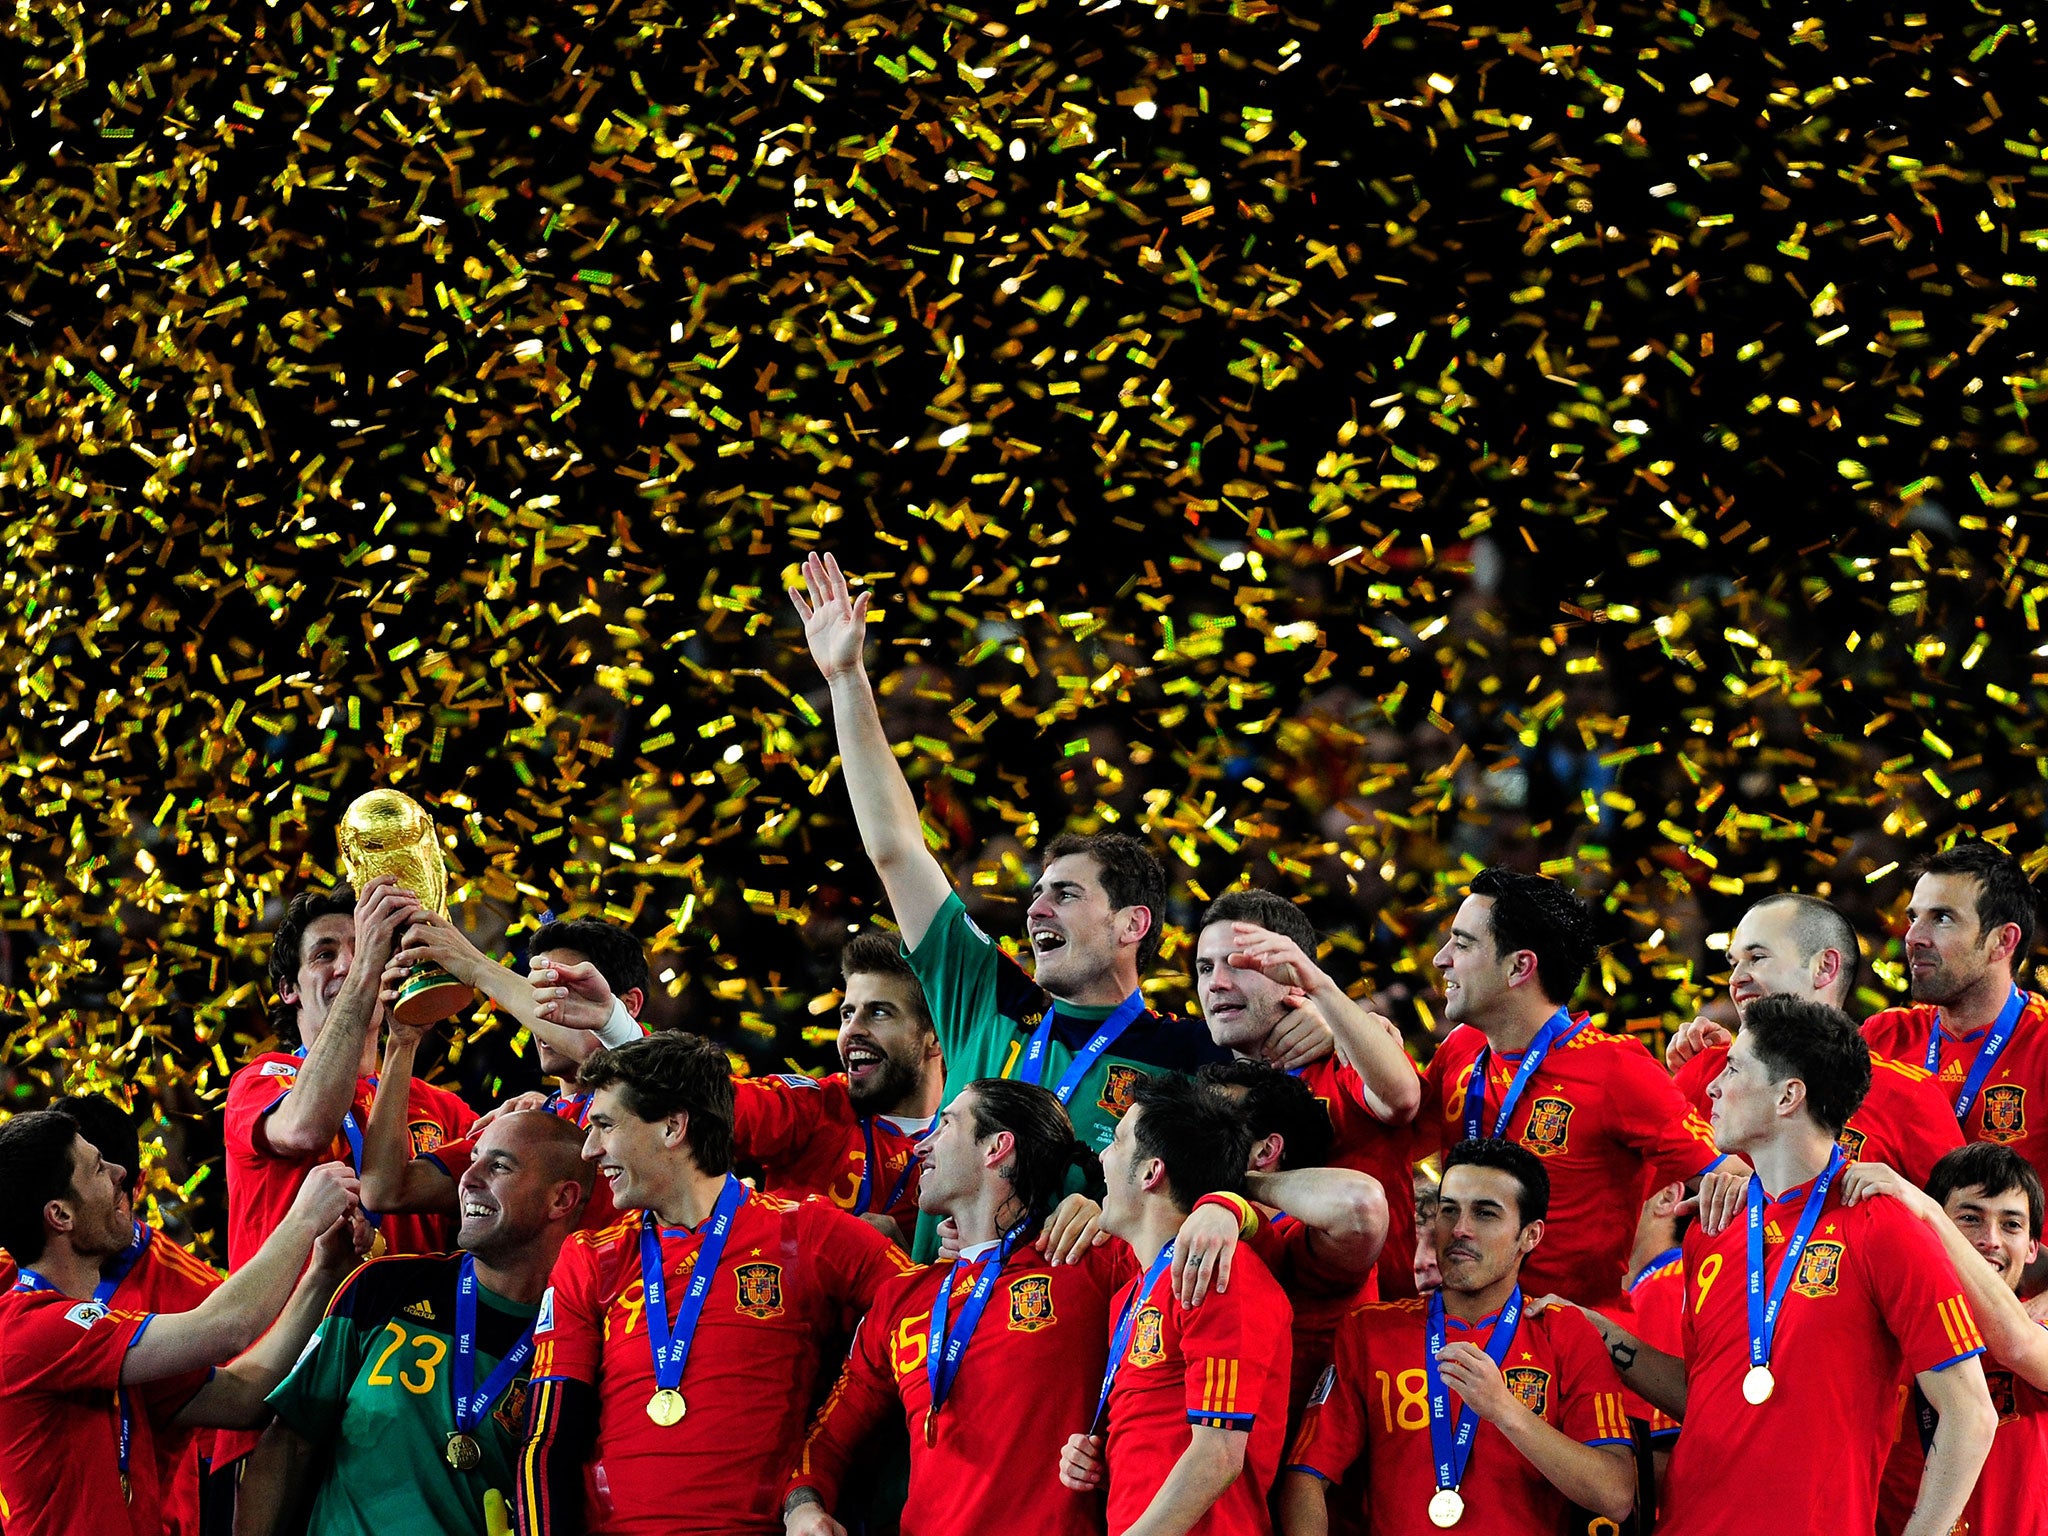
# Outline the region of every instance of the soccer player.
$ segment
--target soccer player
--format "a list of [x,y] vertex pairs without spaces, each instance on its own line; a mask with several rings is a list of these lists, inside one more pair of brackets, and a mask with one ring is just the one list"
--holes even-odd
[[[1729,997],[1740,1016],[1755,999],[1773,995],[1808,998],[1846,1011],[1855,989],[1860,953],[1854,926],[1836,907],[1814,896],[1783,894],[1764,898],[1745,912],[1731,936]],[[1939,1157],[1964,1143],[1948,1098],[1923,1065],[1874,1058],[1871,1089],[1841,1135],[1846,1156],[1896,1167],[1917,1183],[1924,1183]],[[1725,1065],[1731,1034],[1707,1020],[1696,1020],[1675,1036],[1666,1057],[1681,1092],[1702,1114],[1708,1111],[1707,1088]]]
[[1434,1216],[1442,1286],[1428,1298],[1368,1304],[1353,1311],[1338,1332],[1336,1358],[1290,1451],[1279,1503],[1284,1536],[1323,1536],[1332,1518],[1328,1489],[1365,1456],[1366,1522],[1374,1536],[1403,1536],[1434,1527],[1505,1533],[1559,1531],[1571,1504],[1621,1522],[1635,1505],[1635,1473],[1619,1381],[1592,1326],[1568,1307],[1529,1312],[1520,1280],[1528,1257],[1545,1238],[1549,1183],[1542,1161],[1516,1143],[1493,1139],[1460,1142],[1447,1153]]
[[1167,1279],[1178,1231],[1200,1197],[1219,1191],[1239,1196],[1249,1155],[1249,1131],[1241,1115],[1216,1092],[1180,1075],[1160,1075],[1140,1085],[1104,1156],[1103,1228],[1128,1247],[1143,1272],[1119,1293],[1106,1373],[1087,1429],[1070,1436],[1059,1458],[1059,1476],[1065,1487],[1082,1493],[1106,1483],[1109,1536],[1138,1531],[1145,1536],[1259,1536],[1272,1530],[1266,1506],[1284,1440],[1292,1311],[1285,1295],[1254,1253],[1238,1252],[1228,1290],[1214,1290],[1196,1306],[1185,1305]]
[[243,1536],[302,1530],[309,1536],[466,1536],[509,1529],[512,1468],[523,1434],[534,1321],[557,1255],[577,1220],[592,1179],[577,1126],[537,1109],[501,1116],[484,1130],[461,1178],[459,1254],[378,1258],[356,1270],[336,1294],[310,1345],[268,1401],[276,1416],[242,1478],[236,1529]]
[[1685,1238],[1684,1358],[1654,1349],[1609,1319],[1589,1311],[1627,1385],[1682,1424],[1662,1495],[1662,1536],[1747,1536],[1763,1523],[1789,1533],[1863,1532],[1876,1525],[1879,1473],[1898,1421],[1898,1384],[1910,1375],[1929,1406],[1932,1438],[1908,1530],[1915,1536],[1944,1536],[1960,1516],[1997,1426],[1978,1357],[1984,1346],[1959,1281],[1937,1238],[1894,1200],[1843,1204],[1842,1171],[1849,1164],[1835,1140],[1867,1090],[1871,1072],[1867,1047],[1845,1014],[1816,1002],[1773,996],[1754,1001],[1712,1093],[1715,1134],[1752,1163],[1746,1218],[1711,1236],[1700,1221]]
[[[1121,1244],[1086,1248],[1076,1262],[1053,1266],[1038,1244],[1046,1218],[1059,1200],[1080,1149],[1064,1109],[1047,1089],[1010,1080],[984,1079],[971,1084],[942,1112],[937,1128],[920,1145],[922,1207],[953,1219],[962,1245],[956,1261],[917,1270],[884,1286],[858,1332],[845,1370],[817,1418],[790,1482],[784,1517],[787,1536],[845,1536],[831,1513],[848,1469],[859,1461],[865,1440],[891,1416],[902,1415],[910,1436],[910,1483],[901,1521],[904,1536],[1015,1529],[1039,1536],[1101,1536],[1101,1501],[1064,1489],[1050,1473],[1070,1425],[1091,1413],[1104,1366],[1113,1295],[1136,1271]],[[935,1304],[943,1286],[948,1303],[941,1314]]]
[[[1028,975],[973,923],[925,839],[916,800],[888,742],[862,659],[870,593],[855,598],[835,559],[813,555],[804,566],[805,592],[792,592],[813,659],[830,687],[834,722],[847,789],[869,858],[880,876],[912,967],[925,990],[946,1062],[946,1099],[977,1078],[1008,1075],[1053,1088],[1073,1119],[1078,1139],[1098,1153],[1105,1148],[1139,1084],[1165,1071],[1189,1072],[1227,1054],[1191,1021],[1147,1010],[1138,983],[1161,949],[1166,888],[1164,870],[1144,842],[1123,834],[1057,837],[1043,850],[1045,862],[1025,919],[1035,969]],[[1267,1043],[1279,1065],[1298,1065],[1329,1050],[1329,1032],[1318,1020],[1305,1017]],[[915,1252],[927,1258],[937,1250],[936,1222],[921,1217]]]
[[731,1174],[733,1086],[725,1053],[700,1035],[666,1032],[591,1057],[578,1080],[592,1095],[585,1148],[627,1219],[604,1233],[578,1232],[563,1248],[537,1323],[530,1407],[515,1479],[520,1536],[550,1536],[589,1529],[681,1536],[763,1536],[780,1531],[785,1478],[797,1458],[823,1339],[850,1331],[885,1281],[909,1267],[877,1228],[818,1200],[795,1203],[749,1191]]
[[1326,1155],[1313,1160],[1369,1174],[1382,1186],[1388,1210],[1387,1238],[1379,1262],[1379,1295],[1386,1298],[1413,1294],[1412,1126],[1421,1100],[1421,1077],[1392,1022],[1359,1007],[1311,958],[1318,948],[1313,927],[1295,904],[1267,890],[1230,891],[1212,902],[1202,916],[1195,959],[1197,990],[1211,1038],[1241,1058],[1265,1058],[1269,1040],[1296,1008],[1312,1008],[1336,1035],[1336,1052],[1296,1070],[1327,1111],[1335,1135]]
[[[2009,1149],[1980,1141],[1942,1158],[1923,1193],[1897,1171],[1877,1164],[1860,1164],[1843,1174],[1845,1205],[1880,1195],[1895,1198],[1939,1239],[1958,1275],[1987,1345],[1986,1380],[1999,1421],[1992,1447],[1966,1506],[1961,1529],[1990,1536],[2040,1536],[2048,1532],[2048,1506],[2041,1494],[2048,1477],[2048,1333],[2028,1316],[2017,1295],[2022,1275],[2038,1252],[2043,1222],[2043,1185],[2033,1169]],[[1880,1490],[1879,1536],[1897,1536],[1908,1528],[1924,1467],[1923,1400],[1913,1399],[1885,1467]]]
[[[312,1167],[341,1160],[360,1173],[363,1132],[375,1100],[381,977],[398,933],[422,912],[417,900],[388,877],[378,877],[358,897],[346,886],[294,896],[274,936],[269,965],[281,1020],[295,1020],[300,1048],[262,1053],[234,1074],[228,1084],[225,1126],[230,1270],[238,1268],[257,1250]],[[476,1116],[456,1094],[413,1080],[404,1102],[413,1152],[421,1154],[466,1134]],[[378,1221],[379,1252],[445,1251],[453,1231],[448,1219],[399,1214]]]
[[1922,864],[1907,910],[1906,948],[1912,1005],[1875,1013],[1862,1026],[1873,1056],[1932,1071],[1948,1097],[1965,1139],[2006,1145],[2038,1169],[2048,1157],[2048,999],[2026,991],[2019,982],[2032,948],[2036,914],[2032,890],[2019,860],[1985,842],[1961,842]]
[[794,1200],[815,1194],[874,1224],[905,1248],[918,1217],[916,1145],[935,1126],[946,1069],[922,989],[893,938],[865,932],[850,941],[841,952],[843,989],[837,1047],[843,1071],[823,1078],[772,1075],[735,1081],[735,1152],[740,1161],[760,1166],[762,1189]]
[[[407,929],[383,977],[387,1004],[414,965],[429,960],[502,1004],[532,1031],[540,1068],[558,1084],[548,1095],[522,1095],[493,1113],[539,1107],[583,1127],[590,1097],[573,1087],[581,1061],[596,1049],[640,1038],[639,1016],[647,994],[648,970],[643,947],[628,930],[594,918],[545,922],[529,942],[529,967],[541,968],[541,956],[559,965],[588,966],[601,976],[606,986],[605,1015],[609,1019],[614,1001],[627,1018],[624,1032],[609,1024],[594,1032],[539,1021],[534,982],[481,955],[445,917],[430,925],[422,917]],[[454,1216],[459,1186],[486,1122],[478,1121],[465,1136],[416,1154],[400,1112],[412,1083],[418,1047],[428,1032],[391,1023],[380,1076],[384,1090],[366,1126],[362,1173],[365,1204],[372,1210]],[[581,1225],[596,1232],[618,1220],[607,1187],[599,1187],[584,1204]]]
[[1439,1047],[1426,1073],[1418,1132],[1441,1145],[1503,1135],[1543,1158],[1552,1189],[1550,1239],[1528,1257],[1524,1279],[1532,1293],[1555,1291],[1618,1313],[1626,1311],[1622,1285],[1646,1171],[1657,1184],[1695,1179],[1721,1161],[1707,1124],[1684,1104],[1668,1076],[1637,1040],[1588,1027],[1567,1008],[1597,950],[1589,913],[1577,897],[1554,880],[1491,868],[1476,877],[1434,962],[1444,973],[1445,1017],[1457,1026]]
[[13,1536],[158,1536],[163,1514],[156,1435],[159,1425],[207,1425],[260,1398],[283,1375],[313,1329],[328,1295],[353,1261],[350,1222],[356,1183],[344,1166],[312,1170],[261,1249],[190,1311],[153,1313],[111,1308],[104,1270],[135,1241],[124,1166],[105,1160],[67,1113],[45,1110],[20,1114],[0,1126],[0,1241],[22,1266],[13,1286],[0,1297],[0,1516]]

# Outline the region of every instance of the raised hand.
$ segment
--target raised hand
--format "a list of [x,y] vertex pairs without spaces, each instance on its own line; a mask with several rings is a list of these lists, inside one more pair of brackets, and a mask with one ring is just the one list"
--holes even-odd
[[1100,1486],[1104,1475],[1103,1438],[1099,1435],[1073,1434],[1062,1450],[1059,1465],[1059,1477],[1062,1484],[1072,1491],[1085,1492]]
[[354,914],[355,942],[354,965],[366,966],[381,974],[395,947],[398,933],[424,911],[417,897],[402,888],[390,876],[380,876],[368,883],[358,898]]
[[333,1162],[319,1165],[310,1170],[293,1200],[292,1211],[307,1222],[318,1233],[325,1233],[353,1209],[360,1205],[360,1184],[354,1172],[346,1163]]
[[803,567],[805,590],[791,592],[792,601],[803,621],[806,640],[817,667],[828,682],[862,667],[867,616],[872,594],[866,591],[854,598],[849,583],[832,554],[808,556]]
[[1734,1036],[1725,1027],[1706,1017],[1697,1017],[1673,1033],[1667,1041],[1665,1061],[1668,1070],[1674,1072],[1688,1060],[1706,1050],[1731,1044]]
[[452,920],[443,915],[420,910],[403,932],[392,960],[408,968],[423,963],[434,963],[465,984],[475,985],[476,967],[489,963]]
[[545,1022],[567,1028],[589,1030],[602,1029],[611,1016],[614,999],[606,979],[591,962],[559,962],[551,952],[534,957],[529,965],[537,1011]]

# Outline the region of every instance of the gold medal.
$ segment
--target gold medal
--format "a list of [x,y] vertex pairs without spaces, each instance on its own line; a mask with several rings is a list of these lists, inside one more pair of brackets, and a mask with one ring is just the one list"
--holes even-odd
[[1768,1401],[1773,1394],[1775,1385],[1774,1376],[1768,1365],[1759,1364],[1751,1367],[1744,1377],[1741,1390],[1746,1401],[1753,1406],[1759,1406]]
[[450,1433],[447,1439],[444,1454],[446,1462],[452,1469],[462,1472],[474,1471],[480,1464],[482,1457],[481,1447],[477,1439],[466,1433]]
[[656,1424],[663,1427],[670,1427],[681,1421],[687,1412],[683,1395],[677,1389],[663,1388],[656,1391],[648,1402],[646,1410],[648,1417]]
[[387,1254],[388,1245],[385,1233],[380,1229],[375,1232],[368,1257],[373,1258],[383,1257]]
[[924,1436],[928,1447],[935,1446],[937,1438],[936,1414],[934,1409],[928,1409],[924,1422]]
[[1432,1523],[1439,1528],[1448,1529],[1458,1524],[1462,1518],[1465,1507],[1461,1494],[1455,1488],[1443,1488],[1432,1497],[1428,1506],[1428,1514]]

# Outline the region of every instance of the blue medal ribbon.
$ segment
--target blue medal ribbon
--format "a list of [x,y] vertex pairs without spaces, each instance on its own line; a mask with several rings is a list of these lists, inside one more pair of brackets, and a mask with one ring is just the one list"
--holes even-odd
[[[1459,1488],[1468,1464],[1480,1418],[1471,1405],[1462,1402],[1454,1429],[1448,1410],[1448,1392],[1441,1379],[1437,1360],[1446,1343],[1445,1311],[1440,1290],[1429,1295],[1425,1363],[1429,1410],[1429,1421],[1436,1487],[1439,1491]],[[1497,1368],[1501,1366],[1512,1347],[1523,1308],[1523,1294],[1518,1284],[1497,1316],[1485,1350]]]
[[676,1390],[683,1379],[696,1328],[725,1246],[733,1219],[746,1198],[746,1187],[729,1173],[710,1217],[705,1225],[691,1278],[672,1326],[668,1312],[657,1218],[652,1211],[644,1211],[640,1238],[641,1268],[645,1298],[645,1312],[657,1386],[663,1390]]
[[1681,1258],[1683,1252],[1682,1247],[1674,1247],[1661,1253],[1644,1264],[1636,1274],[1628,1283],[1626,1289],[1631,1294],[1651,1273]]
[[[1003,1234],[995,1249],[977,1261],[956,1259],[946,1272],[932,1308],[927,1349],[927,1374],[930,1393],[930,1414],[937,1414],[949,1394],[999,1275],[1030,1224],[1026,1220]],[[979,1274],[956,1319],[949,1320],[953,1292],[963,1263],[979,1263]]]
[[[1997,1060],[2008,1044],[2027,1003],[2027,992],[2015,985],[1983,1042],[1966,1078],[1955,1105],[1955,1113],[1959,1123],[1965,1120]],[[1938,1015],[1930,1034],[1925,1064],[1926,1070],[1938,1077],[1941,1064],[1941,1047],[1944,1027]]]
[[[351,1150],[352,1169],[360,1179],[363,1163],[364,1135],[351,1106],[344,1114],[341,1124],[344,1135]],[[363,1208],[363,1215],[371,1227],[375,1228],[381,1226],[381,1214]],[[303,1061],[308,1053],[303,1045],[291,1054]],[[364,1079],[369,1083],[374,1094],[378,1081],[374,1075]]]
[[[1572,1038],[1586,1021],[1573,1022],[1567,1009],[1561,1006],[1542,1026],[1524,1053],[1490,1135],[1496,1139],[1503,1136],[1523,1094],[1552,1048]],[[1465,1133],[1466,1139],[1478,1139],[1485,1133],[1481,1129],[1491,1051],[1490,1046],[1483,1046],[1474,1064],[1468,1083],[1464,1106]]]
[[1831,1183],[1848,1159],[1839,1147],[1834,1147],[1825,1170],[1817,1177],[1805,1200],[1800,1218],[1766,1298],[1764,1287],[1764,1213],[1766,1198],[1761,1179],[1753,1173],[1747,1188],[1747,1298],[1750,1362],[1752,1369],[1770,1364],[1774,1335],[1779,1313],[1823,1206]]
[[[593,1094],[565,1095],[559,1088],[550,1092],[544,1108],[549,1112],[566,1119],[572,1119],[579,1128],[586,1128]],[[573,1109],[573,1115],[563,1114],[564,1107]]]
[[102,1267],[101,1278],[96,1286],[92,1299],[103,1306],[111,1306],[113,1295],[141,1257],[152,1239],[154,1230],[138,1222],[133,1222],[133,1236],[130,1244],[108,1264]]
[[[1141,992],[1135,991],[1097,1025],[1091,1037],[1076,1054],[1053,1091],[1062,1105],[1068,1104],[1079,1085],[1101,1056],[1108,1051],[1146,1009]],[[1044,1076],[1048,1049],[1058,1009],[1055,1004],[1046,1010],[1023,1054],[1018,1073],[1020,1080],[1039,1086]]]
[[[860,1116],[859,1120],[865,1144],[865,1158],[853,1214],[888,1214],[902,1198],[916,1166],[915,1151],[906,1156],[905,1165],[886,1199],[878,1209],[872,1205],[873,1173],[876,1163],[876,1142],[872,1116]],[[913,1145],[929,1137],[937,1128],[939,1115],[935,1114],[929,1125],[918,1134]]]
[[499,1361],[479,1389],[475,1380],[475,1348],[478,1300],[474,1257],[465,1253],[462,1259],[456,1299],[456,1333],[451,1384],[456,1432],[468,1435],[480,1425],[495,1400],[504,1392],[525,1365],[533,1350],[533,1327],[530,1322],[515,1345]]
[[1112,1339],[1104,1377],[1089,1432],[1092,1436],[1100,1430],[1115,1381],[1129,1345],[1137,1314],[1172,1261],[1176,1242],[1170,1240],[1156,1257],[1126,1302],[1118,1320]]

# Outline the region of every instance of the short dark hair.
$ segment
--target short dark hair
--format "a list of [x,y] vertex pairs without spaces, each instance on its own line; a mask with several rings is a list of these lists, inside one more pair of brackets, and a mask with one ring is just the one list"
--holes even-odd
[[1166,912],[1167,882],[1163,866],[1146,842],[1127,834],[1111,833],[1089,835],[1066,833],[1055,838],[1043,851],[1044,862],[1071,855],[1085,855],[1095,860],[1103,887],[1113,908],[1144,907],[1151,916],[1151,924],[1139,948],[1138,963],[1141,970],[1151,967],[1163,943]]
[[1321,1166],[1328,1161],[1335,1137],[1328,1109],[1302,1079],[1264,1061],[1242,1058],[1203,1065],[1197,1075],[1199,1081],[1215,1090],[1244,1089],[1242,1100],[1227,1100],[1245,1121],[1253,1142],[1277,1133],[1282,1139],[1281,1170]]
[[1556,880],[1496,867],[1485,869],[1471,881],[1468,894],[1493,900],[1490,915],[1496,958],[1527,949],[1537,956],[1537,979],[1547,1000],[1562,1006],[1571,1000],[1599,949],[1589,908],[1574,892]]
[[922,1027],[929,1032],[935,1029],[927,1000],[920,981],[903,952],[900,941],[894,936],[871,930],[857,934],[845,944],[840,953],[841,982],[854,975],[884,975],[908,981],[911,1005]]
[[1313,960],[1319,944],[1314,928],[1299,906],[1274,892],[1257,889],[1230,890],[1209,903],[1200,920],[1202,930],[1220,922],[1249,923],[1291,939]]
[[49,1237],[42,1213],[49,1201],[78,1198],[74,1183],[73,1145],[81,1134],[79,1124],[61,1111],[45,1110],[18,1114],[0,1126],[0,1243],[19,1265],[31,1265],[42,1258]]
[[644,945],[629,929],[600,919],[580,918],[545,922],[527,941],[528,958],[560,949],[572,949],[584,955],[605,980],[614,997],[621,998],[629,991],[638,990],[645,996],[650,989],[650,975]]
[[94,1147],[105,1161],[122,1166],[127,1172],[126,1191],[132,1198],[139,1184],[139,1137],[135,1124],[128,1111],[107,1097],[100,1095],[72,1095],[53,1100],[49,1108],[67,1115],[74,1121],[84,1139]]
[[2024,1194],[2028,1207],[2031,1238],[2039,1240],[2044,1226],[2044,1194],[2042,1180],[2029,1162],[2008,1147],[1988,1142],[1976,1142],[1946,1153],[1932,1168],[1925,1192],[1943,1206],[1955,1191],[1978,1187],[1987,1198],[2005,1195],[2017,1189]]
[[293,895],[273,933],[267,968],[275,1000],[272,1013],[273,1026],[278,1029],[296,1028],[299,1005],[283,1001],[282,992],[286,986],[296,986],[302,959],[304,932],[318,919],[329,916],[353,917],[357,901],[355,890],[346,883],[327,890],[306,890]]
[[1550,1179],[1541,1160],[1519,1143],[1502,1138],[1468,1138],[1457,1143],[1443,1159],[1443,1174],[1460,1165],[1490,1168],[1505,1172],[1515,1179],[1518,1187],[1517,1212],[1519,1223],[1525,1227],[1532,1222],[1546,1219],[1550,1194]]
[[2009,924],[2017,925],[2021,932],[2011,963],[2014,976],[2018,976],[2032,949],[2036,924],[2036,900],[2024,868],[2018,859],[1987,841],[1962,841],[1929,857],[1919,867],[1915,876],[1961,874],[1977,879],[1976,915],[1981,933]]
[[685,1140],[701,1172],[714,1175],[730,1172],[733,1160],[734,1093],[730,1061],[723,1049],[699,1034],[665,1030],[608,1050],[603,1048],[584,1062],[578,1074],[578,1086],[588,1093],[616,1085],[623,1106],[642,1121],[658,1121],[678,1112],[689,1114]]
[[1744,915],[1773,906],[1786,905],[1794,908],[1793,939],[1798,948],[1798,963],[1807,964],[1824,949],[1834,948],[1843,957],[1844,999],[1853,997],[1860,971],[1861,953],[1856,928],[1848,916],[1830,902],[1808,894],[1787,892],[1767,896],[1752,904]]
[[1177,1208],[1187,1213],[1202,1195],[1219,1191],[1241,1194],[1253,1135],[1243,1116],[1211,1089],[1184,1075],[1167,1071],[1146,1079],[1134,1090],[1131,1113],[1141,1111],[1133,1134],[1139,1157],[1160,1159],[1165,1168],[1167,1193]]
[[1796,1078],[1805,1085],[1808,1112],[1832,1136],[1838,1136],[1871,1089],[1872,1069],[1869,1049],[1857,1027],[1841,1010],[1812,1000],[1770,995],[1751,1004],[1743,1023],[1743,1037],[1776,1082]]
[[1005,1176],[1031,1224],[1042,1222],[1065,1196],[1069,1170],[1079,1165],[1092,1182],[1100,1174],[1093,1153],[1075,1138],[1067,1111],[1053,1091],[1015,1079],[983,1078],[970,1082],[965,1090],[973,1095],[972,1132],[977,1141],[1007,1130],[1013,1137],[1014,1155]]

